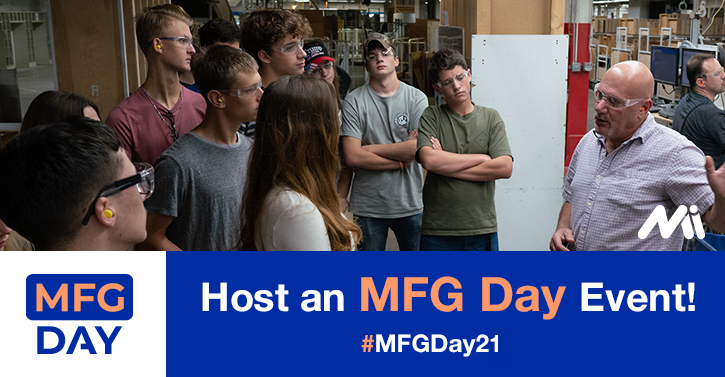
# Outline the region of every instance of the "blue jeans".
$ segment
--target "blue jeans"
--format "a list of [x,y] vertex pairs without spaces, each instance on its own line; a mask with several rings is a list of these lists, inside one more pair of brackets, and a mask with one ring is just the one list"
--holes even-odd
[[385,251],[389,227],[393,231],[398,242],[399,249],[402,251],[419,251],[422,220],[422,213],[416,215],[400,218],[389,219],[385,218],[376,218],[360,216],[357,217],[357,222],[363,232],[362,240],[359,246],[359,250],[364,251]]
[[488,234],[469,236],[444,236],[422,235],[420,246],[421,250],[430,251],[498,251],[498,237],[496,232]]

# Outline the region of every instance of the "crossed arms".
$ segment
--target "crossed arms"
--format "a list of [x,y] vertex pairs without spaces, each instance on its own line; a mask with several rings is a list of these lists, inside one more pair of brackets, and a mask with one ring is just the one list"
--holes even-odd
[[406,166],[414,159],[415,155],[417,140],[417,129],[410,132],[406,141],[392,144],[373,144],[363,146],[361,140],[354,137],[343,136],[343,148],[346,165],[353,167],[374,170],[401,169],[401,162]]
[[511,177],[513,160],[511,156],[505,155],[492,159],[489,155],[483,154],[460,154],[443,151],[440,143],[435,137],[431,138],[432,147],[426,146],[421,147],[419,151],[419,158],[422,165],[426,170],[449,177],[470,181],[491,181],[499,179],[507,179]]

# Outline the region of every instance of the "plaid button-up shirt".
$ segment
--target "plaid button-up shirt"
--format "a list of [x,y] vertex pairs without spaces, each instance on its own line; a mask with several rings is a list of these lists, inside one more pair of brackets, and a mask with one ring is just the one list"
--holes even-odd
[[630,139],[626,141],[610,154],[606,152],[605,137],[592,130],[581,139],[573,155],[565,181],[563,196],[566,201],[572,204],[571,228],[575,238],[575,245],[569,249],[584,250],[681,250],[684,236],[680,225],[668,239],[661,236],[657,225],[644,240],[639,239],[638,232],[657,205],[664,205],[669,220],[679,205],[696,205],[701,216],[714,204],[714,195],[709,186],[704,166],[705,160],[703,152],[680,134],[655,122],[651,114]]

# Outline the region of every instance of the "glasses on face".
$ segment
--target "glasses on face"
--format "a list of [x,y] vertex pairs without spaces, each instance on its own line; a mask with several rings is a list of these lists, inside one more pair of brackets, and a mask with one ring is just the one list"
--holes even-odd
[[[161,37],[157,39],[164,40],[170,40],[174,41],[178,43],[183,47],[189,49],[187,48],[192,47],[193,40],[185,36],[180,36],[176,37]],[[147,47],[153,43],[153,40],[144,45],[143,48]]]
[[366,57],[367,60],[373,60],[377,59],[378,54],[379,55],[383,57],[383,58],[392,56],[393,55],[393,51],[389,48],[380,52],[370,52]]
[[146,163],[133,163],[138,173],[132,176],[112,183],[101,188],[91,204],[91,205],[86,215],[83,220],[83,225],[87,225],[94,212],[96,201],[102,197],[109,197],[119,193],[128,188],[135,186],[140,194],[142,195],[144,200],[151,196],[155,187],[154,168],[150,165]]
[[717,71],[710,75],[701,75],[700,78],[704,78],[705,79],[709,77],[710,78],[714,78],[719,77],[723,74],[724,70],[722,67],[721,68],[717,70]]
[[468,78],[468,71],[465,71],[452,78],[439,82],[435,84],[440,88],[447,88],[451,87],[454,81],[454,79],[459,82],[462,82],[467,76]]
[[303,39],[302,39],[298,42],[294,41],[286,44],[284,46],[278,47],[273,47],[271,48],[277,50],[283,53],[292,53],[297,52],[298,49],[302,49],[305,43]]
[[642,101],[646,100],[646,98],[642,99],[620,99],[613,96],[607,95],[598,90],[599,84],[595,84],[594,91],[595,98],[597,102],[604,100],[607,105],[612,108],[625,108],[630,107]]
[[236,89],[218,90],[219,92],[223,93],[239,98],[243,98],[248,97],[256,93],[262,86],[262,81],[252,86],[245,88],[240,89]]

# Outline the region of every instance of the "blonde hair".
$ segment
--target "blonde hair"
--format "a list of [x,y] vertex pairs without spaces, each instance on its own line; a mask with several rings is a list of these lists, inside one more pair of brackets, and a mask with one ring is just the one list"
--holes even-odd
[[192,25],[193,21],[191,17],[181,6],[174,4],[164,4],[144,9],[143,13],[138,16],[136,20],[136,32],[137,42],[142,49],[145,55],[147,49],[143,47],[155,38],[169,37],[163,34],[172,26],[173,20],[179,20],[183,22],[188,26]]

